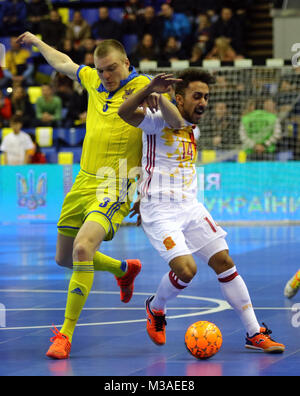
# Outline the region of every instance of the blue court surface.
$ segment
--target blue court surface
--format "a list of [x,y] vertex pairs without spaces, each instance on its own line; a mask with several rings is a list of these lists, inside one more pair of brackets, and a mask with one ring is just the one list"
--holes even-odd
[[[272,338],[287,345],[284,354],[272,355],[244,349],[245,331],[234,311],[225,303],[215,273],[203,263],[199,262],[198,273],[190,287],[170,303],[167,315],[167,344],[162,347],[155,346],[146,335],[144,300],[156,291],[161,276],[168,271],[168,267],[153,249],[141,229],[132,226],[121,228],[113,241],[103,243],[102,252],[117,258],[140,258],[143,263],[142,271],[136,280],[135,293],[130,303],[126,305],[120,302],[119,291],[114,277],[108,273],[96,272],[94,285],[75,331],[70,359],[61,361],[50,360],[45,354],[50,344],[49,339],[52,335],[50,328],[53,323],[59,328],[63,322],[70,271],[58,267],[54,262],[56,238],[56,226],[52,224],[36,224],[32,225],[2,225],[0,230],[0,336],[1,376],[157,376],[296,376],[300,374],[300,294],[290,301],[282,295],[286,281],[298,270],[300,251],[300,226],[262,227],[226,227],[231,254],[248,287],[259,321],[264,322],[273,330]],[[216,323],[223,335],[223,344],[221,350],[209,360],[197,360],[187,352],[184,343],[184,334],[188,326],[199,320],[206,320]]]

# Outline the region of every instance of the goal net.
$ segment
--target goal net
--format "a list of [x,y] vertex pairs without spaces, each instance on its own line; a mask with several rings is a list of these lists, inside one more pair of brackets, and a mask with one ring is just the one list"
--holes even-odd
[[244,69],[231,68],[215,70],[216,83],[211,89],[210,101],[208,110],[200,122],[201,137],[199,141],[200,161],[203,163],[215,161],[219,162],[226,161],[283,161],[300,159],[300,141],[298,137],[300,118],[300,68],[285,67],[281,68],[253,67]]

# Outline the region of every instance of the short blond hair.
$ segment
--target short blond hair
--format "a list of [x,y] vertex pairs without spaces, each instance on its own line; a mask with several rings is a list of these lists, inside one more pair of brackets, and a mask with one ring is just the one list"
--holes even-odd
[[127,58],[127,54],[124,47],[121,42],[118,41],[113,39],[106,39],[101,42],[96,48],[94,52],[94,56],[97,58],[101,58],[105,57],[110,54],[111,50],[114,50],[120,53],[121,57],[125,59]]

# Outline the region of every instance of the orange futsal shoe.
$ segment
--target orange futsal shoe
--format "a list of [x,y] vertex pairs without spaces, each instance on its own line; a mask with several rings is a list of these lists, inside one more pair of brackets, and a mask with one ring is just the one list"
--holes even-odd
[[127,264],[127,271],[124,276],[120,277],[115,277],[120,288],[120,298],[122,302],[127,303],[131,300],[133,294],[134,286],[134,280],[141,270],[141,264],[140,260],[134,259],[130,260],[126,260]]
[[71,349],[71,343],[69,342],[69,338],[65,335],[59,332],[57,328],[54,325],[54,329],[51,329],[55,336],[49,339],[52,343],[46,355],[47,356],[54,359],[65,359],[69,358],[70,353]]
[[267,353],[280,353],[284,352],[285,348],[286,347],[282,344],[278,343],[271,339],[270,335],[272,332],[263,322],[262,324],[266,327],[261,327],[260,329],[260,333],[255,334],[254,336],[250,337],[247,334],[245,347],[250,349],[259,350],[260,350]]
[[147,331],[149,336],[154,343],[158,345],[164,345],[166,342],[166,332],[165,328],[167,323],[165,317],[165,313],[162,311],[157,311],[150,308],[150,303],[154,297],[155,296],[150,296],[146,301],[147,324]]

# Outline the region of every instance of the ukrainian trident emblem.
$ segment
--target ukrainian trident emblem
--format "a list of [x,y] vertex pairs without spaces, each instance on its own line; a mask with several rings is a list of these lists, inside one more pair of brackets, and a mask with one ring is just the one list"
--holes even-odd
[[20,173],[16,173],[17,182],[18,207],[26,207],[31,210],[35,210],[36,208],[41,206],[45,206],[46,202],[47,184],[47,177],[46,173],[43,173],[38,176],[36,181],[35,172],[31,169],[28,173],[26,178]]

